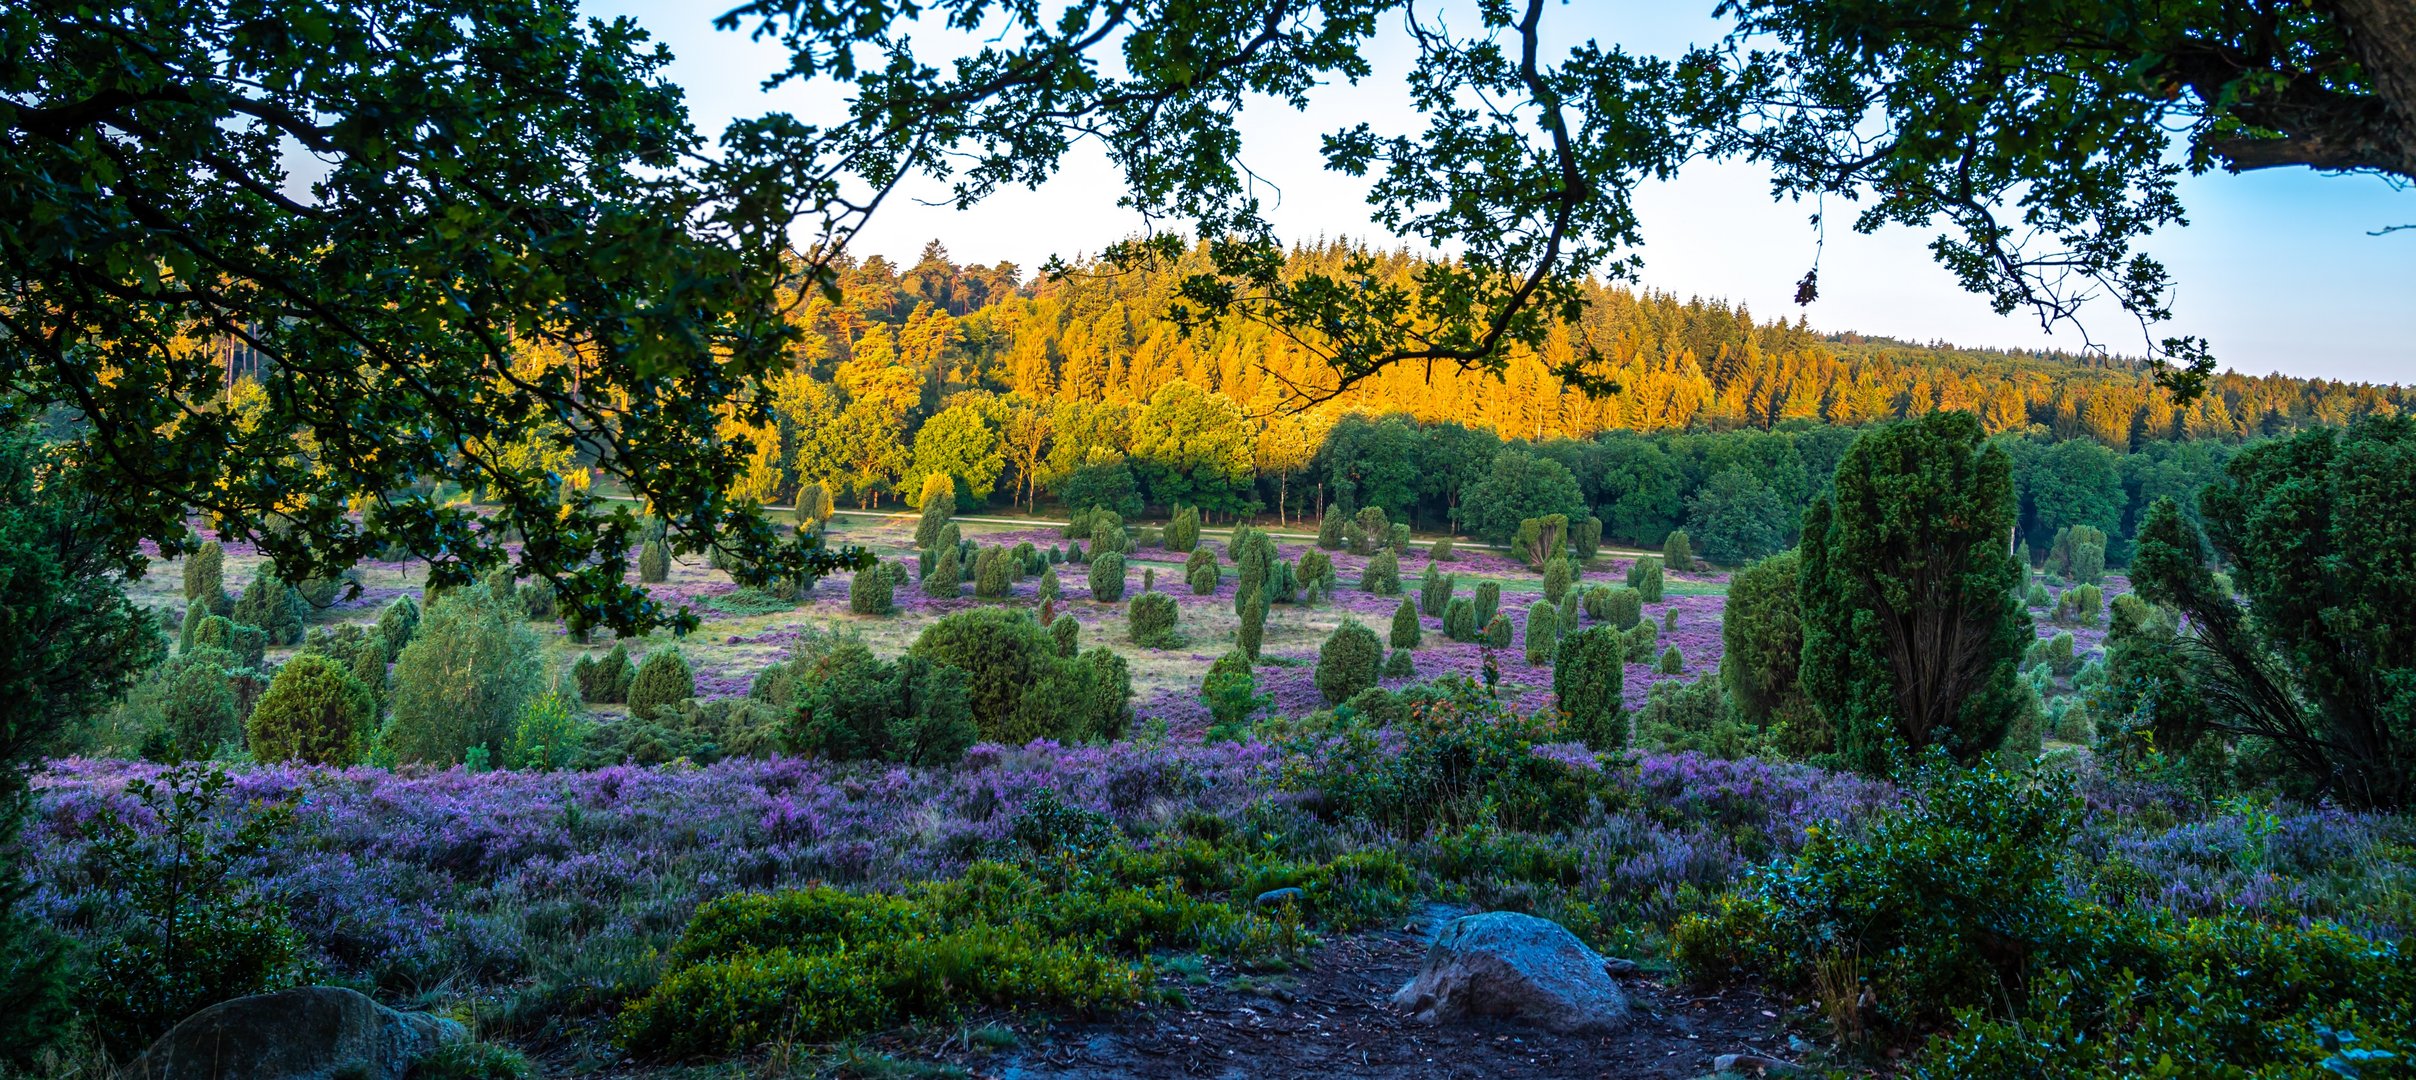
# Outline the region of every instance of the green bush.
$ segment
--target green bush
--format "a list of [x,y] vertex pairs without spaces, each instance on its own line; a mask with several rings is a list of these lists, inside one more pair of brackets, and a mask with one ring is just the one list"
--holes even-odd
[[411,1065],[411,1080],[534,1080],[540,1073],[524,1054],[507,1046],[471,1038],[441,1043]]
[[983,548],[975,563],[975,594],[978,598],[996,600],[1010,597],[1017,563],[1011,549],[993,546]]
[[1543,595],[1548,603],[1557,605],[1577,581],[1573,562],[1565,556],[1548,560],[1543,573]]
[[1201,689],[1202,698],[1210,713],[1211,723],[1206,736],[1208,742],[1238,740],[1245,734],[1250,721],[1273,706],[1273,698],[1258,694],[1256,677],[1250,657],[1236,651],[1226,653],[1213,663],[1204,678]]
[[1431,560],[1419,577],[1418,613],[1428,617],[1440,617],[1448,605],[1456,585],[1455,576],[1442,571],[1438,563]]
[[918,765],[954,764],[979,737],[967,696],[965,672],[955,667],[908,655],[893,662],[880,660],[863,643],[850,641],[814,658],[801,674],[789,737],[791,749],[831,760],[873,760]]
[[1236,647],[1242,654],[1254,660],[1259,656],[1263,642],[1264,631],[1269,605],[1263,595],[1254,592],[1242,594],[1239,600],[1241,607],[1240,622],[1237,630]]
[[1514,829],[1548,831],[1570,828],[1585,820],[1598,801],[1610,797],[1608,779],[1600,770],[1536,754],[1534,747],[1563,740],[1566,732],[1549,716],[1519,715],[1463,678],[1451,678],[1410,692],[1416,699],[1389,719],[1394,738],[1382,739],[1369,723],[1346,727],[1338,740],[1318,735],[1321,752],[1303,757],[1301,767],[1287,774],[1286,785],[1318,794],[1317,809],[1327,817],[1367,821],[1399,836],[1423,836],[1432,828],[1485,824]]
[[2068,582],[2094,584],[2101,582],[2105,566],[2107,536],[2102,530],[2086,525],[2061,527],[2055,535],[2046,561],[2046,570]]
[[2032,581],[2026,596],[2026,606],[2033,609],[2042,609],[2051,607],[2055,601],[2042,582]]
[[2085,583],[2065,592],[2057,605],[2056,614],[2057,621],[2066,621],[2093,628],[2099,623],[2104,608],[2103,593],[2099,586]]
[[581,758],[587,739],[593,728],[576,698],[557,692],[547,692],[530,700],[515,728],[506,760],[509,767],[520,770],[551,771],[573,767]]
[[1164,545],[1168,550],[1187,553],[1196,550],[1200,537],[1200,513],[1196,507],[1177,507],[1173,511],[1168,524],[1164,531]]
[[1568,517],[1562,513],[1521,519],[1511,540],[1512,552],[1524,561],[1531,570],[1542,571],[1552,559],[1560,557],[1567,549]]
[[[1732,577],[1723,613],[1721,677],[1741,718],[1754,725],[1767,725],[1782,717],[1803,717],[1810,711],[1797,685],[1802,653],[1802,614],[1798,593],[1800,554],[1790,550],[1741,568]],[[1826,745],[1797,745],[1791,749],[1800,754],[1828,750]]]
[[1414,649],[1421,643],[1422,628],[1416,607],[1411,600],[1404,598],[1396,609],[1391,621],[1387,642],[1395,649]]
[[1539,667],[1550,664],[1558,645],[1558,622],[1556,610],[1552,604],[1540,601],[1531,605],[1525,625],[1524,644],[1525,657],[1529,665]]
[[185,560],[182,567],[183,596],[189,605],[196,605],[206,614],[227,614],[232,603],[224,591],[224,554],[222,545],[215,541],[208,541]]
[[1360,586],[1363,591],[1380,596],[1390,596],[1399,595],[1401,591],[1397,554],[1388,548],[1378,552],[1368,560],[1364,567]]
[[1037,587],[1037,598],[1045,603],[1054,602],[1062,597],[1062,587],[1054,566],[1046,566],[1041,572],[1041,577]]
[[1647,557],[1638,560],[1631,565],[1628,575],[1628,586],[1636,590],[1644,603],[1660,603],[1665,596],[1665,578],[1663,566],[1659,559]]
[[1443,537],[1434,541],[1430,548],[1429,557],[1431,562],[1447,562],[1456,560],[1453,538]]
[[416,633],[421,619],[421,608],[409,596],[395,598],[382,612],[377,624],[377,632],[385,647],[386,660],[390,663],[397,659]]
[[263,664],[267,642],[266,634],[257,627],[237,624],[224,616],[211,616],[203,619],[195,628],[192,644],[193,649],[216,649],[232,655],[240,667],[257,668]]
[[1497,613],[1493,619],[1487,623],[1483,633],[1483,641],[1485,645],[1497,649],[1507,648],[1512,644],[1514,633],[1513,625],[1505,613]]
[[1383,658],[1383,646],[1372,630],[1353,618],[1341,624],[1321,646],[1315,672],[1315,685],[1328,704],[1340,704],[1363,690],[1377,684],[1379,666]]
[[1684,669],[1684,661],[1681,651],[1673,644],[1662,653],[1655,667],[1655,673],[1669,675],[1683,674]]
[[1387,657],[1381,671],[1382,677],[1386,679],[1403,680],[1414,679],[1416,672],[1414,656],[1408,649],[1395,649]]
[[1271,566],[1263,595],[1269,602],[1288,604],[1297,602],[1299,589],[1297,570],[1291,561],[1279,560]]
[[491,753],[505,746],[529,699],[539,691],[542,680],[540,642],[516,612],[481,584],[449,589],[428,606],[419,628],[393,665],[390,716],[380,738],[381,747],[396,759],[446,765],[460,763],[471,746],[486,746]]
[[1641,664],[1654,662],[1659,636],[1653,623],[1640,621],[1624,633],[1627,663]]
[[909,655],[964,670],[971,715],[983,738],[1016,746],[1043,737],[1070,743],[1116,737],[1129,721],[1129,675],[1099,657],[1115,658],[1112,651],[1096,648],[1079,657],[1060,656],[1058,643],[1027,610],[986,606],[948,615],[926,628],[909,649]]
[[853,574],[849,588],[849,609],[854,614],[872,616],[888,615],[895,610],[895,575],[888,566],[877,564]]
[[625,644],[616,642],[612,650],[600,661],[584,654],[572,665],[573,680],[582,701],[593,704],[625,702],[636,672]]
[[1331,597],[1336,587],[1336,572],[1330,556],[1322,550],[1311,550],[1303,553],[1298,565],[1298,579],[1306,601],[1313,602],[1319,599]]
[[1687,682],[1666,679],[1650,686],[1644,706],[1635,714],[1634,725],[1639,744],[1667,753],[1691,752],[1722,759],[1771,756],[1769,729],[1744,723],[1735,714],[1718,679],[1706,676]]
[[920,587],[926,596],[941,599],[954,599],[960,595],[963,569],[960,560],[960,548],[953,544],[940,547],[934,551],[932,565],[922,578]]
[[1121,523],[1114,519],[1114,515],[1103,512],[1094,522],[1091,534],[1091,549],[1094,558],[1107,554],[1126,555],[1132,550],[1134,546],[1130,535]]
[[1473,610],[1474,621],[1480,627],[1489,626],[1499,609],[1501,587],[1498,581],[1486,580],[1480,582],[1476,588]]
[[1185,643],[1185,639],[1177,632],[1178,607],[1173,597],[1165,593],[1150,591],[1134,597],[1128,607],[1128,623],[1130,639],[1139,647],[1155,649],[1175,648]]
[[1578,562],[1590,561],[1598,552],[1603,533],[1603,523],[1590,513],[1571,521],[1569,541],[1571,550]]
[[1122,555],[1112,551],[1103,551],[1092,561],[1088,575],[1088,584],[1092,601],[1102,603],[1116,603],[1122,600],[1126,587],[1126,572],[1125,561]]
[[1199,547],[1194,544],[1185,563],[1185,576],[1187,584],[1194,595],[1209,595],[1215,592],[1221,580],[1221,564],[1211,549]]
[[638,666],[628,691],[628,715],[643,720],[657,720],[663,712],[696,696],[696,683],[691,667],[676,646],[652,649]]
[[1561,640],[1554,658],[1553,692],[1570,734],[1599,752],[1623,749],[1627,742],[1627,725],[1622,709],[1625,645],[1617,633],[1605,626],[1599,625],[1570,633]]
[[1667,568],[1689,572],[1694,569],[1694,557],[1688,535],[1684,530],[1675,530],[1666,536],[1662,561]]
[[1345,527],[1345,537],[1353,554],[1371,556],[1391,540],[1391,524],[1383,507],[1373,505],[1358,509]]
[[1345,519],[1336,512],[1329,511],[1320,520],[1316,542],[1318,548],[1328,551],[1341,550],[1345,545]]
[[247,721],[247,740],[254,757],[264,762],[294,761],[319,765],[348,765],[358,759],[375,711],[371,692],[336,661],[325,656],[300,654],[280,667]]
[[2024,660],[2025,668],[2044,664],[2059,677],[2068,677],[2078,668],[2079,662],[2074,635],[2068,631],[2062,631],[2049,638],[2036,640],[2027,651]]
[[1457,597],[1448,602],[1442,615],[1442,627],[1446,637],[1457,642],[1472,642],[1476,640],[1479,628],[1474,617],[1474,602],[1466,597]]
[[264,561],[256,571],[253,579],[234,604],[231,617],[235,623],[260,628],[271,645],[290,645],[298,643],[302,637],[304,604],[298,593],[276,576],[272,568]]
[[946,477],[935,475],[926,480],[936,479],[949,489],[944,492],[935,492],[945,497],[929,498],[921,503],[914,541],[916,548],[932,548],[940,544],[941,530],[952,521],[954,510],[954,492]]
[[666,581],[670,570],[670,555],[665,542],[659,539],[651,539],[644,542],[641,546],[638,558],[638,570],[640,582],[648,584],[658,584]]
[[1073,658],[1079,655],[1079,624],[1071,614],[1060,614],[1048,623],[1047,628],[1057,656],[1065,658]]

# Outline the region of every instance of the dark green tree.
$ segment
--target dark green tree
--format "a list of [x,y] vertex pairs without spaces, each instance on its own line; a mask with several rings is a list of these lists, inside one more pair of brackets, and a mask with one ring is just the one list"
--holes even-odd
[[246,723],[247,742],[254,756],[264,762],[296,761],[316,765],[350,765],[358,758],[374,714],[374,700],[370,691],[337,662],[323,656],[301,655],[281,666]]
[[1984,445],[1981,427],[1969,413],[1941,411],[1864,433],[1837,468],[1833,495],[1817,501],[1805,517],[1800,574],[1803,647],[1798,683],[1834,726],[1838,750],[1852,767],[1869,771],[1888,770],[1900,755],[1940,745],[1960,761],[1970,763],[1996,748],[2023,707],[2017,665],[2034,632],[2014,590],[2023,575],[2010,553],[2015,509],[2009,462],[2002,450]]
[[682,703],[696,696],[697,687],[692,669],[677,647],[662,647],[651,650],[638,666],[628,691],[627,700],[630,716],[639,720],[659,720]]
[[1494,545],[1511,543],[1523,520],[1558,515],[1571,522],[1587,516],[1585,498],[1576,478],[1560,462],[1517,449],[1504,449],[1495,455],[1488,473],[1465,491],[1458,512],[1461,527],[1481,540]]
[[1567,634],[1560,642],[1553,663],[1553,692],[1570,734],[1598,752],[1623,749],[1628,740],[1626,718],[1622,710],[1625,642],[1608,626],[1597,625]]
[[1790,753],[1801,757],[1830,750],[1824,727],[1798,687],[1804,649],[1800,592],[1801,554],[1791,550],[1742,568],[1732,576],[1723,611],[1720,676],[1739,718],[1757,727],[1782,725],[1787,729],[1782,739]]
[[1316,687],[1328,705],[1338,705],[1377,683],[1379,667],[1384,657],[1384,647],[1373,631],[1355,619],[1343,621],[1320,648],[1314,676]]
[[1396,609],[1391,621],[1388,639],[1392,649],[1414,649],[1421,643],[1422,629],[1414,602],[1405,597]]

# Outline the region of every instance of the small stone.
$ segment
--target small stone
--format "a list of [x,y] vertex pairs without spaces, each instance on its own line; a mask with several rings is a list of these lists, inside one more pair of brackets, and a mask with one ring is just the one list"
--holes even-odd
[[1715,1073],[1738,1073],[1751,1072],[1756,1074],[1775,1076],[1791,1075],[1798,1071],[1796,1065],[1762,1055],[1750,1053],[1733,1053],[1715,1056],[1713,1064]]
[[1604,968],[1607,973],[1615,977],[1631,977],[1640,973],[1640,966],[1633,960],[1622,958],[1610,958],[1605,960]]
[[1258,907],[1269,907],[1286,904],[1299,904],[1305,901],[1305,893],[1298,887],[1284,887],[1263,892],[1255,898],[1254,905]]
[[1630,1003],[1606,970],[1606,961],[1564,928],[1548,920],[1513,912],[1491,912],[1455,919],[1435,939],[1417,975],[1394,995],[1393,1002],[1421,1021],[1438,1022],[1476,1016],[1492,1016],[1528,1022],[1562,1034],[1607,1031],[1626,1023]]

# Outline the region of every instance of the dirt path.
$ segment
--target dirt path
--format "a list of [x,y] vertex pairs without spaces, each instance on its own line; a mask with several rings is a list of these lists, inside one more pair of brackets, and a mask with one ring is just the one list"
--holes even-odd
[[1112,1078],[1462,1078],[1503,1080],[1551,1077],[1684,1078],[1710,1074],[1716,1055],[1750,1051],[1785,1057],[1778,1007],[1747,991],[1702,997],[1643,978],[1627,980],[1636,1019],[1626,1030],[1609,1036],[1561,1036],[1523,1025],[1495,1021],[1435,1026],[1411,1022],[1392,1009],[1388,997],[1415,973],[1435,920],[1459,913],[1445,908],[1392,930],[1332,941],[1312,954],[1307,968],[1283,976],[1249,978],[1211,967],[1207,985],[1186,986],[1187,1006],[1159,1005],[1091,1023],[1062,1023],[1004,1054],[957,1056],[955,1062],[979,1076],[1010,1080],[1108,1080]]

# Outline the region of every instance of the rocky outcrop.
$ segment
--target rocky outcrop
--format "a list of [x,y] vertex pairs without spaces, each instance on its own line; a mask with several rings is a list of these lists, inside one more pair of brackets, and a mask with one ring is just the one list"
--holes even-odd
[[317,986],[238,998],[207,1007],[180,1022],[127,1068],[126,1076],[155,1080],[403,1080],[413,1063],[445,1043],[467,1037],[461,1024],[424,1013],[408,1013],[390,1009],[351,989]]
[[1394,995],[1393,1002],[1423,1021],[1440,1022],[1475,1016],[1489,1016],[1524,1021],[1562,1034],[1604,1031],[1624,1025],[1629,1013],[1629,1000],[1606,969],[1607,961],[1558,924],[1532,916],[1508,912],[1491,912],[1458,918],[1445,926],[1430,948],[1417,975]]

